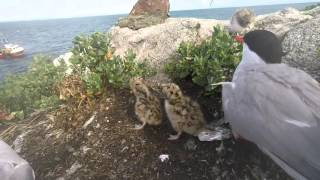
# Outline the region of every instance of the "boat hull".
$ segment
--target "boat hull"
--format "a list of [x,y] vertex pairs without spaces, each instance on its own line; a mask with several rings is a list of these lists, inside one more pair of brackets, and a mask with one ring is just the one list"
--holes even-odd
[[24,48],[14,44],[5,44],[3,50],[2,48],[2,52],[0,51],[1,55],[0,53],[0,59],[9,58],[18,58],[23,56],[24,54]]
[[24,55],[24,51],[19,51],[21,52],[10,53],[9,56],[13,58],[18,58],[23,56]]

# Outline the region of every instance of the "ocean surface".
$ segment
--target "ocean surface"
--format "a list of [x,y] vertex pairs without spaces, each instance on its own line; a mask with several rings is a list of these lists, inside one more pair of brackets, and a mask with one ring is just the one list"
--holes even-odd
[[[28,66],[31,62],[33,56],[39,54],[44,54],[56,57],[69,51],[72,47],[72,41],[74,37],[80,34],[89,34],[98,31],[107,31],[110,27],[116,23],[119,18],[126,15],[114,15],[110,16],[103,16],[78,18],[34,21],[10,22],[0,23],[0,39],[7,38],[10,43],[15,43],[25,48],[25,57],[13,60],[0,60],[0,82],[7,75],[25,71]],[[192,10],[182,11],[176,11],[170,12],[171,17],[189,17],[215,19],[229,19],[237,8],[221,8],[217,9]],[[315,3],[304,3],[302,4],[293,4],[279,5],[261,6],[249,7],[255,10],[256,15],[274,12],[289,7],[293,7],[298,9],[302,9],[306,6]]]

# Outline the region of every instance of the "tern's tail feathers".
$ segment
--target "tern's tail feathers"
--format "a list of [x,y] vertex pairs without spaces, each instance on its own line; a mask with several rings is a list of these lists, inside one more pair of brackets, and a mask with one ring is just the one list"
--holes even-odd
[[35,180],[35,175],[33,170],[31,166],[27,163],[22,163],[24,164],[21,164],[15,167],[15,168],[13,172],[11,178],[10,176],[10,180]]

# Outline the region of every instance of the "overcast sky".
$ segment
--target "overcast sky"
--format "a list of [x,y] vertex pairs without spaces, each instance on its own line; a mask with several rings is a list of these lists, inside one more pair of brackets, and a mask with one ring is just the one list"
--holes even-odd
[[[24,20],[43,19],[77,17],[84,16],[107,15],[116,14],[129,13],[131,9],[137,0],[0,0],[0,21],[9,21]],[[277,4],[294,3],[313,2],[318,0],[214,0],[213,6],[210,6],[210,0],[170,0],[171,6],[171,10],[201,9],[206,8],[232,7],[258,5]]]

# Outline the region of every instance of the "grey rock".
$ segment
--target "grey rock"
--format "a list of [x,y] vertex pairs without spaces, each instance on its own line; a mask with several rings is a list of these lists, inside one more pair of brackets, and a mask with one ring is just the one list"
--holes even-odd
[[253,29],[262,29],[270,31],[274,33],[281,39],[283,39],[286,34],[286,33],[299,24],[307,21],[313,18],[311,15],[304,14],[304,13],[296,9],[292,8],[288,8],[274,13],[263,15],[261,15],[257,17],[256,18]]
[[314,16],[319,16],[320,14],[320,6],[318,7],[317,7],[308,11],[303,11],[303,14]]
[[147,59],[150,66],[157,68],[161,71],[166,63],[173,59],[171,58],[175,53],[181,42],[186,41],[190,41],[196,43],[200,42],[204,40],[212,35],[213,27],[214,26],[219,24],[223,26],[227,25],[228,21],[211,20],[207,19],[183,18],[168,18],[164,23],[144,28],[138,30],[134,30],[127,28],[122,28],[118,26],[113,27],[109,32],[111,39],[111,44],[115,50],[115,55],[123,56],[125,52],[131,49],[137,55],[137,59],[141,61]]
[[127,27],[133,30],[136,30],[151,26],[159,24],[164,23],[167,18],[167,16],[153,15],[139,15],[137,16],[130,16],[122,18],[120,18],[117,25],[122,28]]
[[289,53],[283,59],[284,62],[294,67],[296,67],[305,71],[319,81],[320,81],[320,57],[317,51],[318,48],[320,48],[320,16],[317,17],[305,23],[301,24],[294,28],[288,33],[283,42],[283,47],[284,51]]
[[[111,44],[115,50],[115,55],[123,56],[127,50],[131,50],[136,54],[139,61],[147,60],[147,63],[158,70],[158,74],[163,72],[164,65],[172,61],[177,49],[181,42],[189,41],[190,42],[198,43],[208,38],[212,35],[213,26],[217,25],[221,25],[225,27],[229,26],[229,21],[223,21],[206,19],[184,18],[168,18],[163,23],[136,30],[128,28],[122,28],[119,26],[115,26],[109,31],[111,39]],[[248,30],[263,29],[274,32],[277,36],[283,40],[288,33],[288,31],[293,41],[287,39],[285,43],[285,49],[291,49],[294,47],[298,47],[301,45],[293,43],[303,36],[303,29],[311,33],[310,28],[301,28],[300,32],[289,32],[299,28],[300,24],[311,23],[320,16],[318,8],[308,11],[299,11],[292,8],[288,8],[284,10],[269,14],[257,16],[254,23],[249,26]],[[316,35],[314,34],[312,38],[314,38],[306,47],[315,50],[314,46],[317,46]],[[319,32],[319,25],[312,25],[311,29],[313,33]],[[168,76],[162,75],[156,78],[164,81],[168,81]],[[292,53],[300,53],[296,50],[288,55],[287,59],[293,56]],[[315,55],[313,50],[313,62],[315,59]]]

